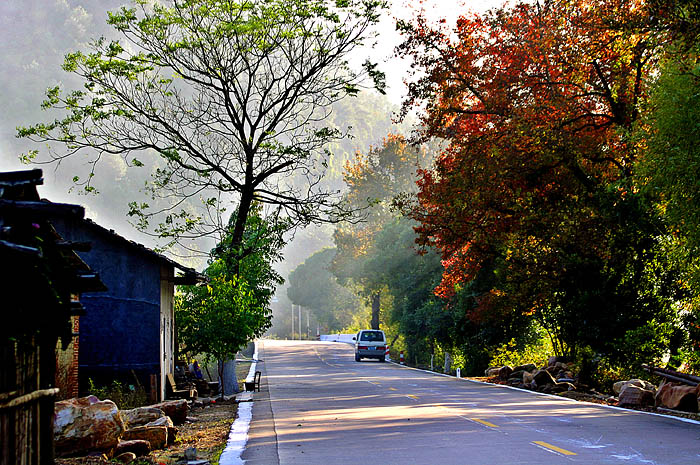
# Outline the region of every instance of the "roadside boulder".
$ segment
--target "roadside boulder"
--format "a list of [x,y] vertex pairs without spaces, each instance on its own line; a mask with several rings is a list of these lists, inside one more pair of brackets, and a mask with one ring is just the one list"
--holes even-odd
[[624,387],[619,396],[618,406],[629,407],[635,407],[654,406],[654,392],[635,385],[631,384]]
[[700,386],[677,385],[670,383],[666,383],[660,387],[656,394],[656,406],[662,406],[670,409],[696,413],[698,412],[698,404],[700,396]]
[[559,393],[563,392],[572,391],[576,390],[576,387],[572,384],[568,382],[557,382],[552,386],[551,391],[551,392],[555,393]]
[[506,380],[511,377],[511,373],[514,371],[512,367],[508,366],[503,366],[501,367],[490,367],[485,370],[485,376],[490,377],[497,377],[502,380]]
[[506,380],[511,377],[511,375],[514,370],[509,366],[504,366],[499,369],[499,371],[498,375],[501,380]]
[[531,373],[536,371],[538,367],[534,364],[530,363],[529,364],[525,364],[517,366],[513,368],[513,371],[520,371],[529,372]]
[[168,443],[168,428],[165,426],[139,426],[125,431],[122,437],[124,441],[140,440],[144,440],[149,442],[151,450],[164,449]]
[[148,407],[161,409],[168,417],[170,417],[175,425],[180,425],[185,423],[189,410],[189,406],[187,400],[183,399],[177,400],[167,401],[157,404],[151,405]]
[[549,384],[554,385],[556,382],[552,375],[546,370],[540,370],[534,373],[533,380],[538,386],[543,386]]
[[76,455],[97,451],[104,451],[114,448],[118,443],[125,426],[115,403],[110,400],[101,401],[94,396],[69,399],[55,403],[54,432],[55,451],[57,456]]
[[121,455],[127,453],[132,453],[139,457],[148,455],[151,451],[150,443],[146,440],[127,440],[125,441],[120,441],[115,449],[114,454],[116,456]]
[[568,379],[572,379],[575,377],[574,376],[573,372],[569,371],[561,371],[557,376],[557,380],[559,380],[565,378],[568,380]]
[[506,383],[508,386],[519,387],[523,384],[521,379],[519,378],[510,378],[506,380]]
[[523,373],[522,382],[525,384],[531,384],[534,378],[534,374],[532,372],[526,371]]
[[178,431],[177,427],[175,427],[171,418],[167,416],[164,416],[144,426],[164,426],[168,429],[167,442],[169,445],[174,443],[176,439]]
[[543,393],[550,394],[554,392],[554,388],[555,384],[553,383],[549,383],[542,385],[538,385],[536,390]]
[[560,367],[555,364],[555,365],[548,366],[542,370],[546,370],[549,373],[554,377],[559,376],[557,375],[563,371],[561,367]]
[[171,418],[167,416],[163,416],[143,426],[157,426],[174,427],[174,424]]
[[619,392],[620,394],[622,387],[629,381],[618,381],[613,384],[613,391],[615,395],[619,395]]
[[649,391],[656,392],[656,387],[651,383],[647,381],[639,379],[630,379],[632,380],[620,381],[613,384],[613,390],[616,395],[621,394],[625,387],[632,385],[632,386],[636,386]]
[[142,426],[152,422],[161,418],[167,418],[162,409],[151,407],[140,407],[135,409],[125,410],[120,410],[120,413],[128,429],[136,426]]

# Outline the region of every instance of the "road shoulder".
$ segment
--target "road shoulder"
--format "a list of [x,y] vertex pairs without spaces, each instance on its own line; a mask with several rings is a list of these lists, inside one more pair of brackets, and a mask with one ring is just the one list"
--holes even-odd
[[258,342],[258,352],[260,361],[257,369],[262,372],[260,391],[255,393],[252,414],[252,419],[248,433],[248,441],[245,449],[241,457],[246,465],[279,465],[277,437],[271,403],[264,360],[265,360],[264,344]]

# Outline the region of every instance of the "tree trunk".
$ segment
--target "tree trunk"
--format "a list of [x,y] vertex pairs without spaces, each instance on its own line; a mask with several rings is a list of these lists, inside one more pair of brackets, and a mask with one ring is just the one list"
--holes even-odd
[[242,249],[246,222],[251,208],[254,197],[253,192],[244,191],[241,196],[240,202],[236,214],[236,219],[231,236],[231,242],[230,246],[234,253],[228,255],[228,262],[227,264],[233,275],[238,276],[240,272],[240,260],[248,253]]
[[224,398],[224,361],[223,359],[219,359],[218,361],[217,359],[217,368],[219,380],[219,398],[222,399]]
[[371,312],[372,310],[371,319],[371,329],[379,330],[379,324],[380,302],[381,292],[377,292],[371,295]]
[[223,380],[222,384],[223,388],[223,396],[230,396],[234,395],[239,392],[238,379],[237,381],[236,368],[235,355],[227,360],[223,361]]

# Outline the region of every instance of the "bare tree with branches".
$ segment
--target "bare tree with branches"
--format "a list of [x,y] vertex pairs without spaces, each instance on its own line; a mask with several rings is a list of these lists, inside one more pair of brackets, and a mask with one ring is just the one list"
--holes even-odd
[[[63,110],[63,116],[49,123],[18,128],[18,136],[51,145],[48,157],[38,157],[36,150],[24,155],[27,161],[54,163],[85,151],[92,168],[86,179],[73,179],[89,192],[95,167],[104,156],[120,156],[131,166],[142,166],[146,156],[157,155],[148,189],[154,202],[131,202],[130,211],[140,228],[165,237],[180,239],[229,232],[232,247],[242,257],[247,253],[243,242],[246,221],[254,201],[273,208],[292,228],[306,223],[343,220],[349,212],[339,206],[337,194],[320,185],[328,155],[323,146],[346,135],[343,131],[323,124],[333,103],[357,92],[368,79],[382,92],[384,76],[367,60],[359,71],[349,66],[347,55],[373,38],[372,29],[386,5],[384,0],[175,0],[164,3],[134,0],[134,5],[109,14],[108,23],[121,35],[119,40],[98,39],[91,43],[89,52],[68,53],[62,68],[82,79],[85,88],[68,92],[58,87],[49,89],[43,107]],[[228,203],[236,205],[230,223],[222,216]],[[193,200],[204,203],[205,210],[192,211]]]

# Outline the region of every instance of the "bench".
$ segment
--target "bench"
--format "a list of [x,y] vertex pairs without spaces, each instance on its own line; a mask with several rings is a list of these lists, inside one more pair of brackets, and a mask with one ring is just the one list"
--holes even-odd
[[178,387],[175,381],[174,375],[171,372],[166,375],[167,384],[169,389],[167,395],[168,398],[181,399],[195,399],[197,396],[197,390],[190,385],[183,387],[185,388]]
[[260,391],[260,387],[261,371],[255,371],[254,375],[251,379],[250,377],[245,380],[245,390],[251,392]]

